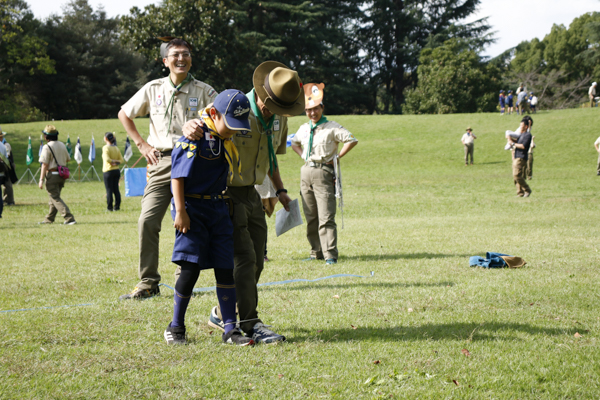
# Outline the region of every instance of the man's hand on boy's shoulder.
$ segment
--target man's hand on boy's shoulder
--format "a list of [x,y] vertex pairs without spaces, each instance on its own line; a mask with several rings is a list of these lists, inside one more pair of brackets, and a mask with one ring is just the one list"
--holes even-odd
[[183,134],[185,138],[191,141],[200,140],[203,136],[203,129],[205,125],[201,119],[192,119],[194,120],[187,121],[184,125],[182,129]]

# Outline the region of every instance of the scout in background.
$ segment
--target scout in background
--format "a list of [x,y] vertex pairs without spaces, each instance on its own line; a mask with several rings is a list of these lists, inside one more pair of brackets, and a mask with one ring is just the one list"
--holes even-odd
[[64,217],[64,225],[73,225],[77,222],[67,206],[61,198],[61,192],[64,186],[65,179],[59,175],[58,166],[66,166],[70,158],[69,154],[64,143],[58,141],[58,130],[52,125],[47,125],[43,131],[44,137],[47,143],[43,148],[38,161],[42,164],[39,184],[39,188],[43,190],[44,180],[46,183],[46,187],[49,197],[49,212],[40,224],[52,224],[58,212]]
[[477,137],[472,133],[472,128],[468,127],[462,137],[461,140],[464,146],[465,160],[465,166],[469,166],[469,156],[470,158],[470,162],[471,166],[473,163],[474,145],[474,141]]
[[239,154],[231,138],[237,132],[250,130],[249,116],[250,110],[249,102],[243,92],[231,89],[218,94],[212,107],[208,107],[202,112],[203,137],[198,140],[191,141],[183,137],[178,140],[172,153],[171,181],[173,196],[171,205],[176,235],[172,260],[182,268],[175,286],[173,319],[165,331],[164,336],[168,344],[186,344],[185,314],[201,270],[214,269],[217,295],[224,325],[223,342],[243,346],[255,344],[252,338],[244,336],[236,325],[236,292],[233,272],[234,266],[233,227],[231,219],[228,198],[222,194],[234,173],[240,174]]
[[[326,118],[324,114],[324,84],[309,83],[304,85],[305,103],[305,111],[310,121],[302,125],[292,140],[292,149],[306,162],[301,169],[301,194],[304,212],[307,224],[307,238],[311,248],[310,256],[307,260],[325,259],[327,265],[337,264],[338,259],[337,236],[337,226],[335,221],[336,209],[334,162],[343,157],[358,144],[358,140],[347,130],[339,124]],[[343,143],[342,150],[338,152],[339,143]]]

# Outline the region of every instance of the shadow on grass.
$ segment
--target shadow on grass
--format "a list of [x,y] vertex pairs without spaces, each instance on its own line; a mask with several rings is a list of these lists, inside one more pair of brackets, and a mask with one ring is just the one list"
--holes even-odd
[[409,259],[433,259],[442,258],[465,257],[469,257],[473,254],[447,254],[425,253],[410,253],[406,254],[387,254],[348,256],[341,257],[341,261],[347,260],[368,261],[386,260]]
[[355,329],[350,326],[344,329],[329,329],[317,330],[297,329],[295,335],[289,338],[290,342],[318,340],[326,342],[345,341],[406,341],[469,340],[473,342],[492,340],[523,340],[519,336],[523,333],[531,335],[558,336],[567,335],[572,337],[575,333],[575,329],[563,328],[547,328],[524,323],[504,323],[500,322],[470,323],[457,322],[444,324],[426,324],[415,326],[402,326],[367,328],[359,327]]
[[509,162],[505,161],[497,161],[495,162],[488,162],[478,163],[479,165],[483,165],[500,164],[506,164]]
[[[320,282],[308,283],[296,283],[287,285],[283,285],[283,289],[288,291],[297,290],[307,290],[330,289],[369,288],[410,288],[433,287],[451,287],[455,286],[455,282],[446,282],[424,283],[420,282],[410,283],[371,282],[367,281],[355,281],[357,282],[337,283],[324,283]],[[276,288],[280,285],[275,285],[258,288],[262,291]]]

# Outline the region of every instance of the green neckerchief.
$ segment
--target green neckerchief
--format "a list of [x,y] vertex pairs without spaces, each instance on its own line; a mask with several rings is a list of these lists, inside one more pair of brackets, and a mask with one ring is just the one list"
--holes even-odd
[[328,120],[323,114],[322,116],[318,122],[313,126],[313,124],[311,120],[310,123],[310,136],[309,140],[307,156],[306,157],[306,161],[308,161],[311,154],[313,142],[314,131],[318,126],[328,122]]
[[253,89],[248,93],[246,95],[250,104],[252,110],[261,124],[266,133],[268,141],[268,148],[269,158],[270,172],[272,176],[274,170],[278,167],[272,140],[272,129],[275,117],[274,114],[271,118],[267,124],[265,122],[255,100],[255,90]]
[[174,105],[174,100],[175,96],[181,89],[184,85],[188,83],[194,79],[192,75],[188,73],[187,77],[182,81],[179,85],[175,86],[169,76],[169,82],[172,87],[176,89],[172,94],[168,104],[167,105],[165,113],[165,118],[169,113],[169,123],[167,133],[167,137],[171,129],[170,128],[171,124]]

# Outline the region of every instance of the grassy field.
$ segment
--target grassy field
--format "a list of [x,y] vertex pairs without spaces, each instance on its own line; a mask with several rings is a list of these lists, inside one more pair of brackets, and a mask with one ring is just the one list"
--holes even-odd
[[[261,282],[301,278],[312,279],[343,273],[364,275],[260,288],[260,317],[289,339],[286,344],[236,348],[220,344],[220,335],[205,324],[211,307],[217,303],[213,291],[194,296],[188,314],[188,347],[166,347],[162,334],[172,314],[172,291],[161,286],[162,296],[141,302],[119,302],[118,296],[131,290],[137,281],[139,197],[124,199],[121,212],[106,214],[102,182],[68,183],[62,194],[78,221],[76,226],[37,226],[47,212],[47,194],[34,185],[15,186],[16,206],[5,208],[0,224],[2,288],[0,292],[0,399],[47,398],[92,399],[148,398],[265,399],[283,398],[574,399],[600,398],[599,299],[600,219],[595,149],[597,109],[538,112],[533,129],[537,144],[531,198],[515,197],[509,152],[503,150],[505,129],[516,129],[519,117],[484,114],[433,116],[332,116],[356,135],[361,143],[344,159],[344,229],[339,229],[340,263],[328,268],[321,262],[302,262],[310,250],[302,226],[276,238],[273,220],[269,220],[269,257]],[[103,131],[115,131],[122,150],[124,135],[118,121],[56,121],[62,140],[81,136],[85,159],[92,132],[99,146]],[[469,267],[469,255],[485,255],[486,250],[524,257],[526,268],[491,270]],[[16,153],[19,175],[23,173],[27,135],[38,135],[45,123],[2,125]],[[160,245],[163,282],[172,287],[174,267],[170,260],[174,236],[169,215],[165,217]],[[292,198],[299,197],[300,158],[290,151],[279,160],[282,176]],[[464,167],[460,138],[469,124],[477,135],[474,166]],[[202,273],[197,288],[215,285],[212,273]],[[307,119],[299,117],[289,121],[292,132]]]

